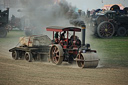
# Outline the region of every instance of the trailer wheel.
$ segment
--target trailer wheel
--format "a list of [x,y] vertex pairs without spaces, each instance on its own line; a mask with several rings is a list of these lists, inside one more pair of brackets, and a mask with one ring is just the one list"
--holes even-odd
[[32,53],[30,52],[26,52],[25,54],[25,58],[28,62],[32,62]]
[[50,59],[52,62],[53,63],[57,65],[60,65],[62,63],[63,59],[63,50],[61,46],[59,45],[55,45],[51,47],[50,54]]
[[17,51],[13,51],[12,53],[12,57],[14,60],[18,60],[19,56],[19,52]]
[[120,28],[117,30],[117,35],[122,37],[126,35],[127,31],[126,32],[126,28],[122,27],[118,27]]
[[110,38],[114,35],[115,31],[114,25],[111,23],[107,21],[103,21],[105,22],[101,22],[98,26],[97,29],[97,33],[100,38]]
[[3,38],[7,36],[7,30],[2,27],[0,27],[0,38]]

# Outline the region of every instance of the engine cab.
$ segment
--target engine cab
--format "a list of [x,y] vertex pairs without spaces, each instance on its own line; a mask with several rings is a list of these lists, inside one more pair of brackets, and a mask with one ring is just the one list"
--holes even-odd
[[76,27],[61,27],[55,26],[53,27],[49,27],[48,26],[47,31],[53,31],[53,35],[52,44],[60,44],[63,48],[64,49],[75,49],[80,47],[81,45],[81,41],[78,36],[75,35],[76,32],[81,32],[81,29]]
[[51,26],[53,27],[47,27],[46,30],[48,31],[52,31],[53,32],[53,36],[52,43],[53,45],[58,44],[60,44],[64,52],[64,61],[73,61],[74,58],[76,58],[76,56],[78,53],[78,51],[81,46],[81,41],[77,35],[76,37],[76,32],[81,32],[81,29],[76,27],[62,27],[58,26],[60,27],[56,26]]

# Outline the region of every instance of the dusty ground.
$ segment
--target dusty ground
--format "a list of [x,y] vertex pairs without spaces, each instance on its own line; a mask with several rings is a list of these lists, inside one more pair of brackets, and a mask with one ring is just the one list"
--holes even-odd
[[[47,62],[32,62],[30,63],[24,60],[13,60],[11,57],[11,53],[8,52],[9,48],[13,47],[14,46],[10,44],[9,45],[10,41],[5,41],[4,43],[0,42],[0,81],[0,85],[128,85],[128,68],[126,67],[111,67],[107,68],[103,67],[99,67],[95,69],[82,69],[77,67],[77,65],[71,65],[65,64],[58,66],[52,64]],[[14,44],[16,44],[15,42]]]

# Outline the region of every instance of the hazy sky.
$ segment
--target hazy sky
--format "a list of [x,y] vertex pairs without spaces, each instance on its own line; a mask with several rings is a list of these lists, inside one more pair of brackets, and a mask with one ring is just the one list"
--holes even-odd
[[[128,0],[66,0],[69,2],[74,6],[75,6],[85,11],[88,9],[91,10],[92,9],[101,8],[106,4],[122,4],[123,6],[127,6],[128,8]],[[102,2],[103,2],[103,3],[102,4]]]

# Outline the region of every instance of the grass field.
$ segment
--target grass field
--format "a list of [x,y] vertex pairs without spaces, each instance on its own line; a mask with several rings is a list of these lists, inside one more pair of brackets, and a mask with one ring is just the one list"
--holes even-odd
[[[17,43],[18,43],[19,39],[19,37],[25,36],[23,31],[15,30],[16,31],[11,31],[7,34],[6,38],[0,38],[0,44],[5,44],[10,45],[11,43],[11,45]],[[6,42],[7,43],[5,43],[5,42]]]
[[127,68],[128,64],[128,37],[113,37],[110,39],[104,39],[96,38],[92,37],[90,41],[90,42],[92,46],[92,47],[96,48],[96,49],[98,52],[101,59],[103,59],[103,63],[107,65],[105,66],[126,66]]

